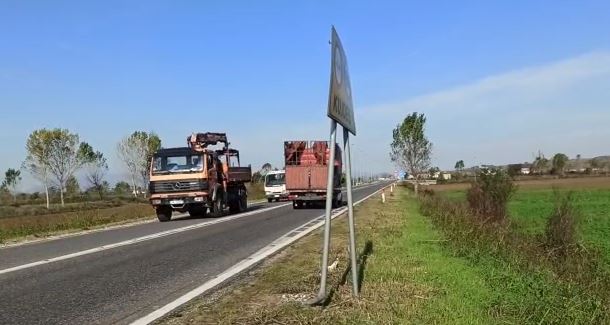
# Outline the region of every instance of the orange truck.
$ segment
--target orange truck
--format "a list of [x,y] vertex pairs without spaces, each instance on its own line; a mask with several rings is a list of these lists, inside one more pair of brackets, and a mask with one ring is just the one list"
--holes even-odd
[[187,147],[160,149],[154,155],[151,163],[149,189],[151,203],[155,209],[159,221],[163,222],[171,220],[173,211],[187,212],[192,216],[205,216],[208,212],[215,217],[222,216],[227,206],[232,214],[247,210],[247,194],[245,183],[251,182],[251,167],[240,167],[239,151],[228,147],[229,143],[225,133],[213,133],[209,132],[193,134],[187,138]]
[[[288,191],[288,197],[293,203],[293,208],[298,209],[307,205],[320,204],[326,200],[328,169],[330,154],[329,146],[327,141],[287,141],[284,144],[286,191]],[[341,188],[342,156],[340,147],[336,145],[335,159],[332,163],[334,169],[333,188],[333,207],[341,206],[342,200]]]

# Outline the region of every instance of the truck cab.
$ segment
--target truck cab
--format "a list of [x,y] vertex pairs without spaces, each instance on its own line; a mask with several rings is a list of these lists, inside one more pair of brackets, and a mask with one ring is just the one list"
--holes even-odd
[[288,193],[286,187],[285,170],[280,170],[278,171],[270,171],[265,175],[264,180],[264,189],[266,197],[268,202],[272,202],[274,200],[279,202],[282,199],[288,198]]

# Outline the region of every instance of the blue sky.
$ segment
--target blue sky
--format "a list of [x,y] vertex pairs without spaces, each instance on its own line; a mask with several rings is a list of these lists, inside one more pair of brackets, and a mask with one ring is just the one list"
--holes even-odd
[[161,136],[165,146],[181,146],[191,131],[226,131],[235,147],[241,148],[243,160],[258,168],[267,161],[280,166],[283,139],[326,138],[328,127],[326,112],[330,57],[328,41],[331,23],[336,26],[348,55],[359,134],[354,140],[354,168],[363,171],[390,171],[394,168],[388,158],[391,128],[413,110],[428,115],[428,133],[435,146],[433,164],[449,169],[460,158],[468,164],[529,161],[538,148],[549,155],[559,151],[574,157],[610,154],[610,22],[610,1],[429,1],[425,2],[391,1],[9,1],[0,2],[0,170],[19,166],[25,155],[25,139],[32,130],[44,127],[67,127],[110,157],[112,182],[126,175],[115,151],[117,140],[135,130],[153,130]]

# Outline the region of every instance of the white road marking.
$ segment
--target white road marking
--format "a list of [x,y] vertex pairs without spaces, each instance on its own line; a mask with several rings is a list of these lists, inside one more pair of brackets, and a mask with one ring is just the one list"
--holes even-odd
[[204,227],[237,219],[252,215],[266,212],[275,209],[291,205],[291,203],[287,203],[258,210],[243,213],[217,219],[179,228],[169,230],[144,236],[131,239],[116,243],[104,245],[86,250],[60,256],[38,261],[0,270],[0,275],[51,263],[65,260],[81,256],[95,253],[119,247],[130,245],[137,243],[171,235],[187,231]]
[[[245,259],[239,262],[210,280],[173,301],[145,316],[131,323],[131,325],[147,325],[162,317],[175,309],[230,279],[236,275],[250,268],[270,256],[324,225],[324,215],[314,219],[319,221],[312,225],[310,221],[288,232],[284,235]],[[347,211],[347,207],[334,211],[331,217],[333,219],[341,215]],[[380,189],[353,204],[356,205],[379,193]],[[304,227],[309,224],[310,226]]]

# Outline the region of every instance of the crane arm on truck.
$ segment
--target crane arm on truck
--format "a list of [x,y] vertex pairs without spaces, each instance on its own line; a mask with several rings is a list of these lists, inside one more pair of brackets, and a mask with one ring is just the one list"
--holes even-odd
[[227,138],[226,133],[221,133],[207,132],[205,133],[194,133],[187,138],[187,144],[194,150],[198,151],[202,151],[209,146],[218,144],[219,142],[224,144],[224,148],[228,149],[229,143]]

